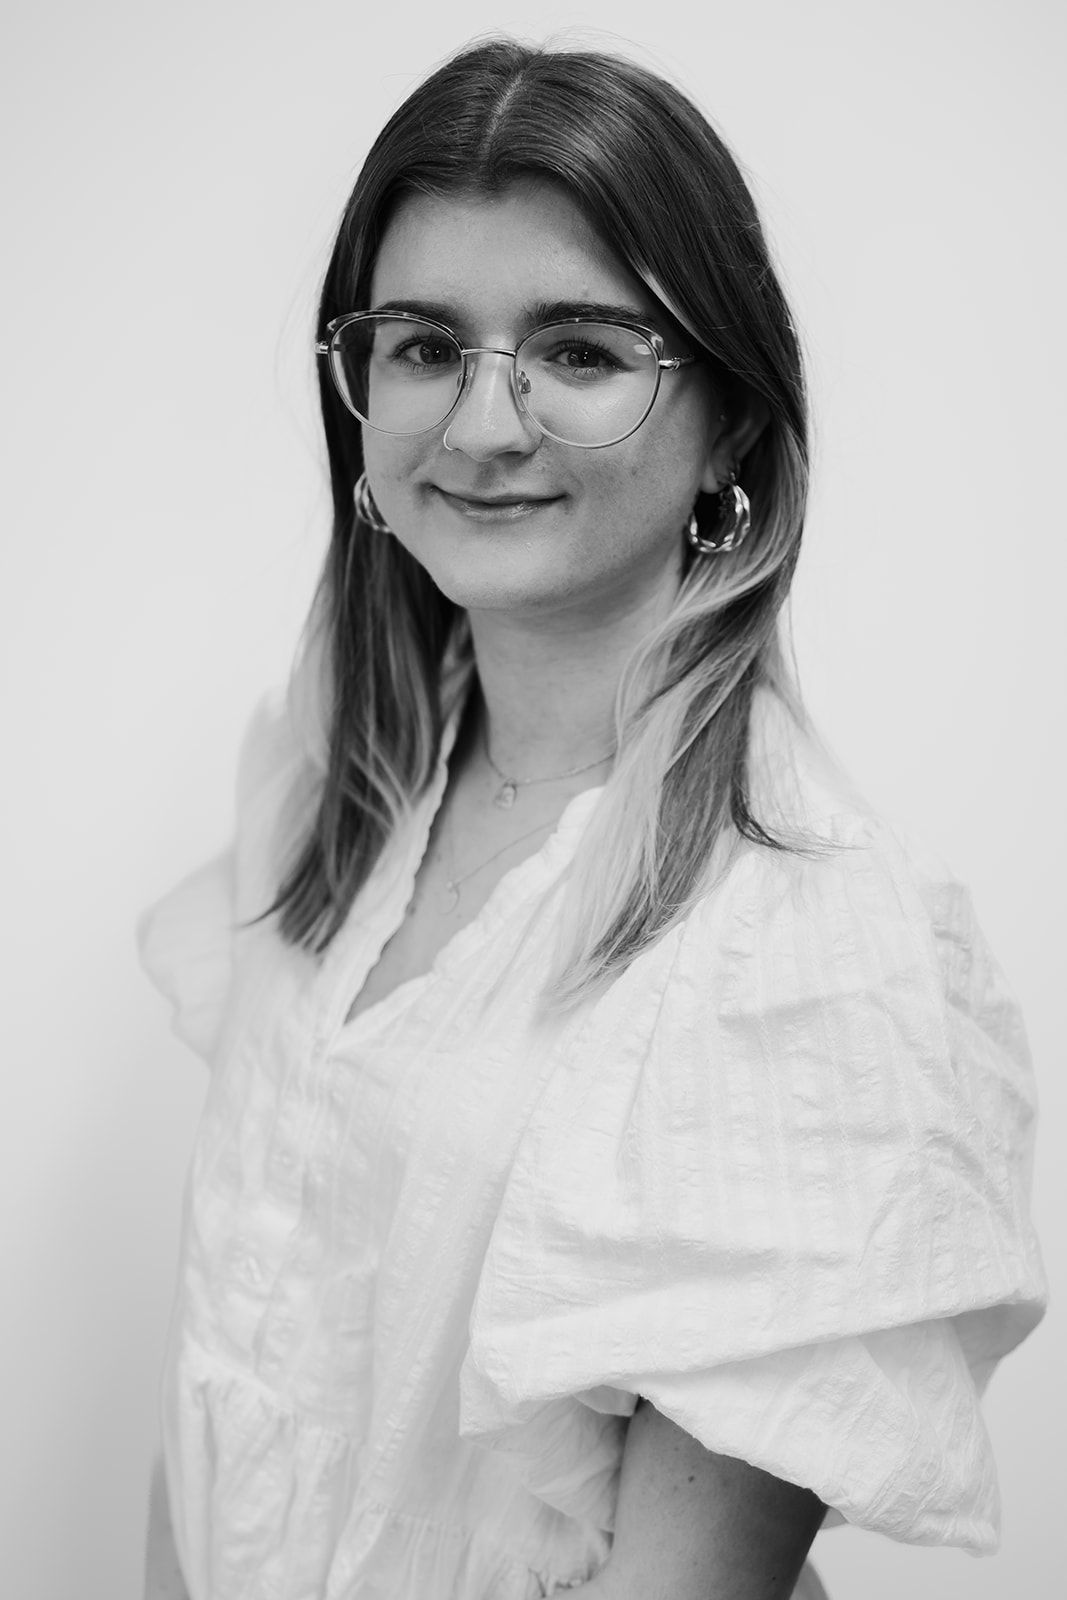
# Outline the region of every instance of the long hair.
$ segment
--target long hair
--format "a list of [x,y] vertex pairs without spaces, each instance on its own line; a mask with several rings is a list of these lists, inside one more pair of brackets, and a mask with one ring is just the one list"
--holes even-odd
[[[729,402],[755,398],[769,420],[741,464],[740,481],[752,503],[752,528],[746,543],[727,557],[689,559],[672,613],[629,662],[617,699],[618,761],[568,875],[570,902],[550,997],[564,1005],[610,980],[682,914],[705,883],[716,846],[740,835],[773,849],[783,842],[753,813],[747,753],[753,698],[762,686],[792,698],[779,649],[778,618],[798,555],[807,488],[806,411],[801,353],[751,195],[723,141],[681,91],[636,64],[601,53],[540,50],[503,39],[478,43],[451,59],[410,95],[375,141],[348,202],[326,274],[319,311],[318,338],[332,318],[367,305],[377,251],[398,202],[404,195],[495,195],[522,178],[560,185],[622,263],[646,283],[687,331]],[[391,833],[433,777],[448,707],[441,698],[445,656],[470,654],[463,615],[397,541],[357,524],[352,492],[363,468],[360,427],[341,402],[322,362],[320,390],[334,506],[333,534],[311,620],[312,644],[322,653],[328,757],[317,813],[275,904],[284,938],[320,952],[334,938]],[[696,508],[700,526],[712,531],[717,508],[702,497]]]

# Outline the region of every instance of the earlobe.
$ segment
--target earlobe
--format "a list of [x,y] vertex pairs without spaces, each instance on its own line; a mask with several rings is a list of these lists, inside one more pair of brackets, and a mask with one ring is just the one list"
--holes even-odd
[[700,483],[701,494],[712,495],[717,493],[725,481],[728,474],[728,464],[723,458],[722,452],[717,445],[709,452]]

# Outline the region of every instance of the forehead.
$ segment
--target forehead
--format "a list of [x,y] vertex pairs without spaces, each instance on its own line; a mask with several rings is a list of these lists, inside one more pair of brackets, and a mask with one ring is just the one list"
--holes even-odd
[[565,301],[611,303],[639,318],[656,320],[656,302],[650,293],[603,242],[567,193],[551,184],[530,181],[516,184],[496,196],[405,196],[392,217],[378,253],[371,284],[371,307],[397,302],[426,303],[452,308],[457,322],[477,322],[480,337],[503,337],[538,303]]

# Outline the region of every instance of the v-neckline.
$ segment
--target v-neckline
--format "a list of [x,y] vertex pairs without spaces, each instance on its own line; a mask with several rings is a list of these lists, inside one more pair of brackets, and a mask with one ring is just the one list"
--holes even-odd
[[564,868],[603,788],[602,784],[579,791],[567,802],[547,840],[501,876],[479,911],[442,945],[425,971],[399,982],[388,993],[353,1015],[349,1014],[387,945],[403,922],[448,784],[449,764],[468,698],[466,689],[458,698],[444,730],[436,769],[431,783],[413,809],[409,823],[389,841],[325,959],[319,977],[326,1010],[319,1041],[331,1047],[343,1036],[346,1044],[386,1026],[473,949],[478,947],[542,879],[546,888]]
[[[425,971],[400,982],[385,995],[353,1015],[345,1014],[335,1038],[343,1035],[346,1041],[386,1025],[474,950],[484,945],[515,907],[540,887],[547,888],[565,864],[562,854],[573,853],[570,837],[579,821],[583,824],[603,786],[578,792],[566,805],[548,838],[540,847],[503,874],[478,912],[442,945]],[[402,925],[414,886],[414,873],[408,898],[392,908],[388,923],[383,915],[384,934],[378,954],[366,968],[348,1008],[353,1005],[389,941]],[[426,826],[423,856],[433,824],[433,815]]]

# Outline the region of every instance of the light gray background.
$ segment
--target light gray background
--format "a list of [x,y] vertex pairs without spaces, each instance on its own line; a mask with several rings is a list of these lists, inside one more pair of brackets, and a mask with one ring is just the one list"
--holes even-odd
[[[744,4],[543,6],[533,15],[473,0],[422,8],[306,0],[50,3],[6,7],[3,24],[3,440],[0,642],[3,646],[5,1035],[0,1114],[3,1252],[0,1588],[21,1600],[117,1600],[138,1594],[146,1471],[154,1443],[156,1374],[172,1286],[181,1185],[204,1086],[203,1068],[166,1033],[163,1011],[134,966],[135,912],[226,837],[236,740],[260,688],[283,677],[323,548],[328,520],[307,353],[314,293],[337,214],[371,136],[417,78],[457,44],[497,25],[535,38],[570,28],[636,53],[681,81],[714,117],[751,172],[810,350],[819,434],[815,504],[793,611],[802,683],[830,741],[873,799],[944,852],[973,886],[986,928],[1026,1007],[1045,1106],[1035,1205],[1054,1282],[1064,1279],[1062,603],[1063,343],[1062,8],[1036,0],[748,1]],[[994,1381],[987,1411],[1003,1474],[1004,1543],[995,1560],[904,1548],[850,1529],[820,1535],[815,1553],[835,1600],[1058,1595],[1065,1390],[1055,1314]]]

